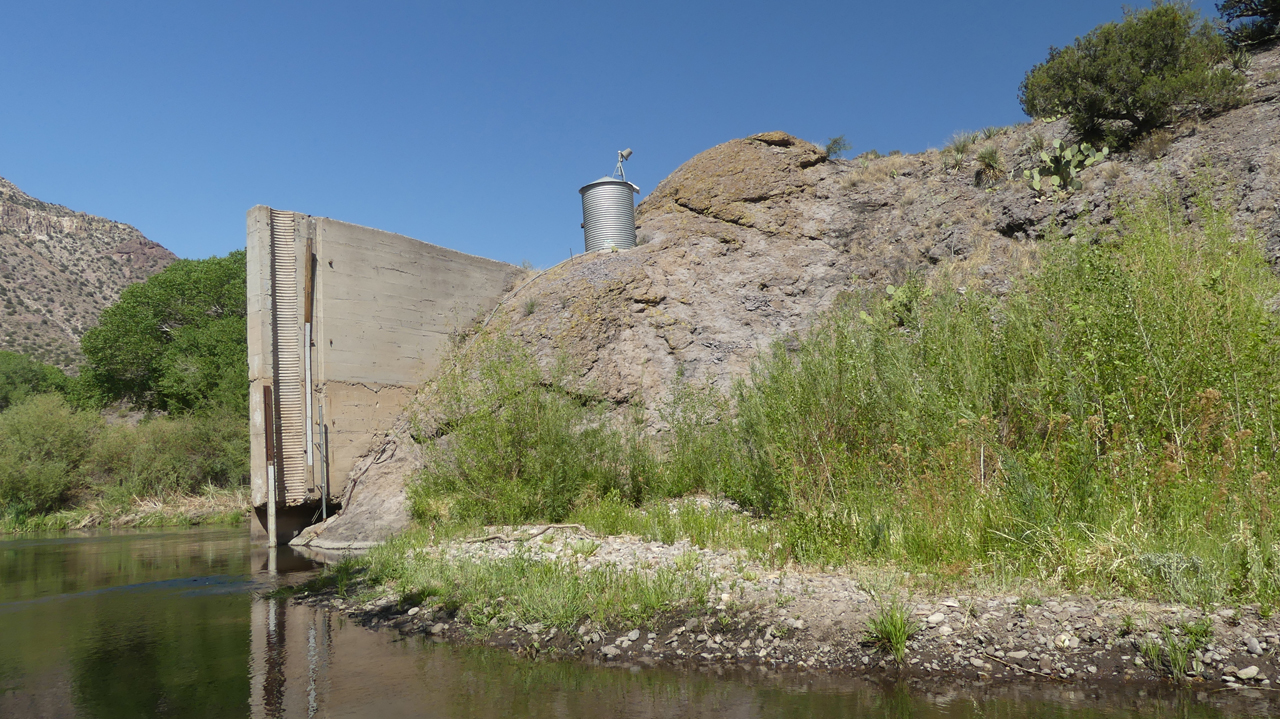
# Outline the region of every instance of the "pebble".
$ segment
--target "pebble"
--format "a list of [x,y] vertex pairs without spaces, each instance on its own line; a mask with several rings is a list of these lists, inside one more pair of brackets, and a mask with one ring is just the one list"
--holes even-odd
[[1019,650],[1007,654],[1008,658],[1016,660],[1021,660],[1027,657],[1029,653],[1025,650]]
[[1242,669],[1240,669],[1235,673],[1238,678],[1244,680],[1252,679],[1257,676],[1259,672],[1259,668],[1252,665]]
[[1262,648],[1256,638],[1250,636],[1246,638],[1246,645],[1248,652],[1256,656],[1260,656],[1263,652]]
[[413,607],[408,611],[408,615],[410,616],[414,616],[420,612],[420,607]]

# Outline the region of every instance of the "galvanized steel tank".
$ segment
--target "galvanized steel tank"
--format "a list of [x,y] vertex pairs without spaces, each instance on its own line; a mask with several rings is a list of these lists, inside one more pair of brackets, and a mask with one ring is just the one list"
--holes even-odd
[[634,206],[634,195],[639,193],[639,188],[627,181],[609,177],[604,177],[581,188],[583,207],[585,246],[587,252],[616,249],[633,249],[637,243]]

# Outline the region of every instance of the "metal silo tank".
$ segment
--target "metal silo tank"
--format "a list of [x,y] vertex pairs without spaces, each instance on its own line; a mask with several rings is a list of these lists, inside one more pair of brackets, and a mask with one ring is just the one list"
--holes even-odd
[[608,177],[604,177],[581,188],[583,207],[585,246],[587,252],[615,249],[629,249],[635,247],[637,243],[635,224],[634,197],[639,191],[638,187],[626,181]]

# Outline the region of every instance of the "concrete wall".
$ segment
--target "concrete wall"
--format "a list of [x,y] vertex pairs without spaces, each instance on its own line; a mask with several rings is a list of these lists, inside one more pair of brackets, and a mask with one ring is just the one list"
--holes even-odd
[[[252,497],[258,508],[266,506],[266,431],[271,425],[264,411],[263,386],[272,386],[277,399],[273,418],[282,452],[276,463],[278,510],[301,517],[281,524],[280,539],[285,542],[310,520],[319,504],[327,470],[329,502],[341,500],[350,470],[374,437],[387,430],[421,383],[434,373],[451,334],[491,310],[510,287],[520,269],[507,264],[469,255],[402,236],[329,219],[276,211],[259,205],[248,212],[247,237],[249,366],[251,383]],[[286,389],[300,385],[312,400],[308,426],[305,410],[289,404]],[[311,309],[311,347],[303,348],[308,304]],[[311,369],[310,387],[300,378],[309,352]],[[305,428],[310,425],[312,453],[307,458]],[[274,256],[272,225],[276,227]],[[282,239],[280,228],[290,229]]]

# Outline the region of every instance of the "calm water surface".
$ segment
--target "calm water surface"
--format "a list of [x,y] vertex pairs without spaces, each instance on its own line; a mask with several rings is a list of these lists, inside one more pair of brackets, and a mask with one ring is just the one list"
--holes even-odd
[[1216,717],[1266,713],[1266,700],[1182,692],[1155,696],[1135,691],[1092,691],[1040,685],[983,690],[965,689],[919,692],[849,680],[714,675],[590,668],[568,663],[521,663],[502,653],[457,649],[361,628],[323,611],[255,597],[254,592],[316,570],[314,564],[286,549],[274,556],[251,548],[244,529],[198,529],[169,531],[92,533],[0,539],[0,718],[19,717],[477,717],[793,717]]

